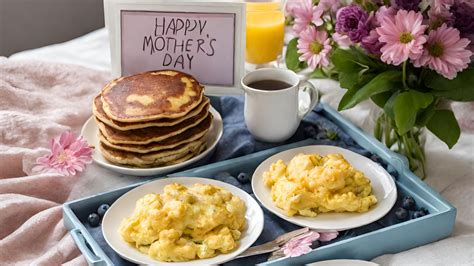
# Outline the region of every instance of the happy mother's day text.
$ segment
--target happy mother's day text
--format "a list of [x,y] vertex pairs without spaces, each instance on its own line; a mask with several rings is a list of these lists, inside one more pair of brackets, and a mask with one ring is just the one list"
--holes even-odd
[[161,66],[191,70],[193,65],[193,58],[200,56],[205,56],[212,57],[215,53],[215,49],[216,39],[209,35],[206,31],[207,20],[203,19],[187,19],[163,17],[155,17],[154,31],[148,35],[143,37],[142,51],[151,55],[158,53],[164,53]]

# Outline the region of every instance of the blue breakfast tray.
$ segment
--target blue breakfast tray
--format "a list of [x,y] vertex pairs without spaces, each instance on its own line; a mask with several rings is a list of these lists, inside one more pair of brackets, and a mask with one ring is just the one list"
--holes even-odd
[[[450,235],[454,226],[456,214],[456,209],[409,170],[406,158],[389,150],[382,144],[372,137],[367,135],[344,118],[337,112],[325,104],[320,104],[318,113],[335,124],[360,146],[376,157],[395,179],[399,195],[399,199],[390,213],[378,221],[358,229],[341,232],[338,238],[320,246],[309,253],[298,257],[290,258],[283,258],[271,261],[252,260],[259,265],[302,265],[312,262],[331,259],[356,259],[369,260],[382,254],[395,253],[439,240]],[[89,227],[86,222],[88,214],[95,211],[99,205],[104,203],[111,204],[122,195],[132,189],[151,180],[142,182],[119,189],[93,196],[68,202],[63,205],[64,217],[64,223],[81,251],[90,265],[134,265],[119,258],[117,254],[108,247],[103,238],[99,229]],[[246,172],[251,174],[260,163],[270,156],[281,151],[301,146],[311,145],[317,143],[312,138],[302,141],[277,147],[240,157],[214,163],[177,173],[167,176],[186,176],[213,177],[217,173],[225,171],[234,176],[241,172]],[[400,223],[394,219],[393,210],[400,205],[399,201],[403,195],[410,195],[414,197],[418,205],[428,208],[430,215]],[[247,265],[248,261],[237,261],[233,264]]]

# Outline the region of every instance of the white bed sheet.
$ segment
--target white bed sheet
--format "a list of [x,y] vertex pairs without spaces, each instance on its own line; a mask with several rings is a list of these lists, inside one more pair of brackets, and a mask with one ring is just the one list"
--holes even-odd
[[[458,209],[457,218],[454,231],[451,237],[434,243],[396,254],[387,254],[372,260],[382,265],[474,265],[474,195],[474,136],[472,112],[474,108],[472,104],[457,104],[455,110],[469,110],[462,112],[457,112],[456,116],[464,122],[465,127],[471,130],[464,130],[458,143],[451,151],[444,144],[429,133],[426,141],[427,169],[428,178],[426,182],[438,191]],[[100,29],[76,39],[63,43],[21,52],[13,55],[9,58],[16,60],[29,59],[69,63],[100,70],[110,71],[110,53],[107,33],[105,29]],[[373,120],[370,114],[376,110],[371,103],[366,102],[342,114],[367,132],[372,132]],[[322,93],[322,100],[335,108],[344,91],[340,89],[337,82],[326,80],[313,80]],[[105,190],[109,187],[108,182],[101,182],[99,178],[93,192]],[[121,179],[121,183],[134,179]]]

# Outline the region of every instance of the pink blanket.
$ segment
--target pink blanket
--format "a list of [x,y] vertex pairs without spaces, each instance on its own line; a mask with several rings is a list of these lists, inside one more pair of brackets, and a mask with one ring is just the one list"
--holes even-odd
[[86,263],[63,225],[61,204],[73,196],[72,191],[82,190],[88,182],[80,182],[81,174],[72,177],[37,173],[32,172],[36,158],[48,152],[50,139],[68,129],[78,134],[81,126],[91,114],[91,104],[93,96],[100,91],[109,76],[105,73],[70,65],[24,61],[15,61],[0,57],[0,264],[35,265],[56,265],[64,263],[74,265],[82,265]]

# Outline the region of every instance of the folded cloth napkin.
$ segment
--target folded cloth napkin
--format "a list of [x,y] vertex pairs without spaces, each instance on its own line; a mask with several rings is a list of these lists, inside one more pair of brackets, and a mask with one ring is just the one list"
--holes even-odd
[[[63,224],[61,204],[70,198],[71,191],[76,190],[81,174],[73,177],[51,174],[39,174],[31,171],[37,157],[46,153],[51,139],[66,130],[71,130],[77,133],[86,119],[91,116],[91,103],[94,95],[100,91],[108,78],[107,73],[71,65],[24,61],[13,61],[0,56],[0,265],[57,265],[63,263],[84,265],[85,262]],[[85,186],[84,182],[79,184]]]

